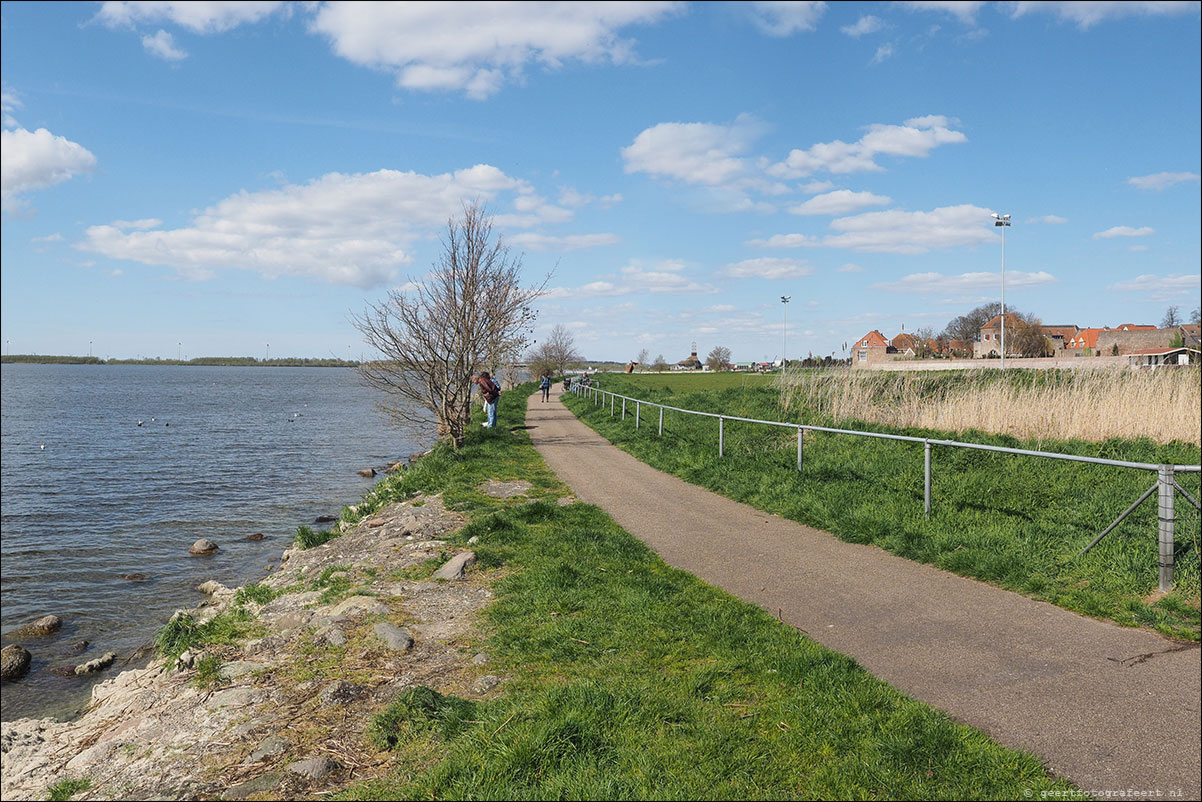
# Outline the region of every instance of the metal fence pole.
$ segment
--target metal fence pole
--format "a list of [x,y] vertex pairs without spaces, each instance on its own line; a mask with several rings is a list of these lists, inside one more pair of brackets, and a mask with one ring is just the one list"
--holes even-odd
[[614,395],[610,392],[611,402],[611,417],[615,415],[616,399]]
[[799,426],[797,430],[797,469],[799,473],[802,472],[803,464],[803,437],[804,429]]
[[641,401],[636,401],[636,430],[640,427],[641,412]]
[[662,405],[659,410],[659,435],[662,436],[663,430],[663,426],[664,410]]
[[931,507],[931,462],[932,444],[928,441],[924,443],[924,517],[929,519]]
[[719,457],[724,456],[724,418],[719,416]]
[[1158,486],[1159,494],[1158,534],[1159,548],[1159,591],[1166,593],[1172,590],[1174,574],[1174,531],[1175,523],[1173,466],[1164,464],[1160,469]]
[[627,399],[623,398],[622,411],[621,420],[625,421],[624,420],[626,416],[626,400]]

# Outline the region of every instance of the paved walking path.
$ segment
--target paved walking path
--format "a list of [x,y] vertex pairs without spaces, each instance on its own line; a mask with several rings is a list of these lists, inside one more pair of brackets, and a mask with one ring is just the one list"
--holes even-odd
[[1123,794],[1199,800],[1202,786],[1202,651],[1147,632],[1086,618],[1042,602],[891,555],[876,547],[843,543],[831,535],[730,500],[656,470],[613,446],[574,417],[558,400],[558,385],[549,404],[531,396],[527,421],[535,447],[580,499],[602,507],[623,527],[654,549],[669,563],[769,611],[831,649],[853,657],[870,672],[903,691],[990,735],[995,741],[1040,755],[1052,771],[1103,798]]

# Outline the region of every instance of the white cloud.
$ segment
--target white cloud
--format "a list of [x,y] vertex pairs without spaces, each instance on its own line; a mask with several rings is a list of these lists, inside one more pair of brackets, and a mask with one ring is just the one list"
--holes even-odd
[[21,102],[17,94],[6,87],[0,90],[0,109],[3,115],[3,128],[16,128],[19,124],[12,115],[15,110],[21,106]]
[[815,180],[807,183],[801,186],[801,190],[807,194],[816,194],[826,192],[835,188],[836,184],[828,180]]
[[1197,273],[1183,275],[1172,274],[1165,276],[1146,274],[1112,285],[1108,289],[1112,291],[1143,294],[1148,300],[1158,302],[1181,301],[1197,302],[1200,287],[1202,287],[1202,277]]
[[1156,233],[1154,229],[1146,226],[1138,228],[1127,226],[1115,226],[1104,231],[1098,232],[1093,235],[1093,239],[1106,239],[1120,237],[1138,237],[1147,236]]
[[852,144],[838,140],[832,142],[815,144],[806,150],[793,149],[784,161],[770,166],[767,172],[778,177],[798,178],[820,170],[832,173],[846,173],[884,170],[874,161],[877,154],[924,158],[935,148],[941,145],[967,142],[967,138],[963,133],[950,129],[956,122],[940,115],[929,115],[908,120],[902,125],[875,124],[867,126],[868,133]]
[[[935,272],[927,272],[908,275],[898,281],[873,284],[871,288],[894,292],[914,293],[928,295],[948,295],[963,296],[969,294],[973,295],[998,289],[1001,285],[1001,273],[975,272],[953,275],[945,275]],[[1009,288],[1020,288],[1047,285],[1058,281],[1055,277],[1044,271],[1032,273],[1020,271],[1007,271],[1006,283]]]
[[719,290],[711,285],[698,283],[686,276],[684,263],[678,260],[667,260],[649,266],[641,260],[633,259],[615,275],[577,287],[559,287],[549,290],[545,297],[551,300],[558,299],[621,296],[636,294],[713,294]]
[[152,55],[161,59],[169,61],[179,61],[187,58],[188,54],[184,51],[176,47],[172,34],[160,29],[156,34],[142,36],[142,43],[145,50]]
[[794,33],[815,30],[818,21],[826,11],[827,4],[823,2],[785,1],[775,1],[761,0],[751,4],[753,22],[766,34],[776,37],[786,37]]
[[750,166],[742,156],[763,128],[755,119],[742,114],[732,125],[704,123],[660,123],[639,133],[632,144],[621,150],[626,173],[644,172],[652,176],[672,178],[695,184],[720,185],[746,174]]
[[[114,258],[173,268],[189,278],[208,277],[220,269],[250,270],[268,278],[296,276],[371,289],[395,279],[398,267],[413,260],[408,249],[413,241],[432,237],[442,232],[448,219],[460,215],[465,202],[495,203],[506,192],[523,199],[534,194],[529,185],[484,164],[450,173],[432,175],[386,170],[360,174],[331,173],[301,185],[288,185],[278,189],[235,194],[202,211],[185,227],[163,230],[158,221],[121,221],[88,228],[78,248]],[[520,214],[494,216],[496,226],[510,225],[502,220],[543,222],[542,209],[527,206]]]
[[507,243],[516,249],[526,249],[532,251],[546,251],[550,250],[569,251],[617,244],[621,239],[613,233],[602,233],[579,235],[571,235],[559,237],[546,235],[530,232],[524,232],[506,237]]
[[873,57],[868,64],[874,66],[881,63],[894,55],[895,51],[892,44],[887,43],[878,47]]
[[954,0],[912,0],[907,2],[902,2],[901,5],[915,11],[931,11],[942,12],[952,15],[965,24],[974,24],[979,10],[986,3],[976,1]]
[[720,275],[734,278],[757,278],[773,280],[780,279],[805,277],[813,274],[813,268],[802,260],[774,257],[763,257],[745,260],[727,265],[718,271]]
[[1137,16],[1173,16],[1197,13],[1200,5],[1196,2],[1121,2],[1090,0],[1074,0],[1070,2],[1023,1],[1014,3],[1012,16],[1016,19],[1027,14],[1037,12],[1054,14],[1062,21],[1074,23],[1081,29],[1085,30],[1101,22]]
[[1055,215],[1046,215],[1030,218],[1026,222],[1030,224],[1037,224],[1037,223],[1058,225],[1067,223],[1068,219]]
[[431,91],[463,90],[471,98],[482,99],[497,92],[505,82],[522,81],[524,68],[533,62],[554,70],[570,59],[591,64],[606,62],[621,64],[637,63],[632,40],[619,37],[618,31],[631,25],[654,24],[677,10],[679,4],[666,2],[624,3],[425,2],[421,3],[326,3],[319,6],[309,29],[328,38],[336,55],[364,67],[394,71],[400,88]]
[[64,238],[62,234],[57,232],[52,234],[40,237],[35,237],[30,240],[33,243],[48,243],[61,242]]
[[991,227],[984,224],[988,219],[989,211],[980,207],[965,204],[938,208],[928,212],[912,212],[896,211],[872,212],[834,220],[830,227],[839,232],[822,238],[821,244],[826,247],[848,248],[856,251],[920,254],[936,249],[969,246],[992,242],[996,236]]
[[1187,172],[1162,172],[1149,175],[1129,178],[1127,183],[1139,189],[1150,191],[1160,191],[1180,183],[1199,182],[1202,178],[1197,173]]
[[227,31],[243,24],[257,22],[284,6],[283,2],[254,2],[249,0],[238,2],[223,2],[219,0],[168,0],[140,2],[104,2],[94,19],[110,27],[132,27],[139,23],[174,23],[197,33],[215,33]]
[[846,263],[838,268],[836,272],[845,273],[855,273],[864,272],[864,268],[854,263]]
[[745,244],[752,246],[771,248],[791,248],[807,246],[815,246],[821,243],[816,238],[802,234],[778,234],[766,239],[756,239],[748,240]]
[[76,175],[92,172],[98,163],[96,157],[84,147],[61,136],[55,136],[43,127],[32,132],[22,128],[0,131],[0,204],[4,210],[12,213],[26,206],[22,196],[29,192],[45,188],[67,180]]
[[840,30],[846,35],[856,38],[879,31],[884,27],[884,23],[880,18],[873,15],[866,15],[861,17],[854,25],[843,26]]
[[843,214],[867,207],[886,205],[892,202],[891,198],[865,191],[861,192],[855,192],[848,190],[838,190],[814,197],[799,205],[788,208],[791,213],[799,215],[828,215]]

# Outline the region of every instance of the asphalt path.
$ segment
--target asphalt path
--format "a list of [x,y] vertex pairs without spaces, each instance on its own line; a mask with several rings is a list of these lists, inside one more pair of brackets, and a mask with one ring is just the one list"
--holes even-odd
[[831,535],[725,498],[654,469],[608,443],[561,405],[557,385],[548,404],[537,393],[529,399],[527,421],[535,448],[581,500],[597,505],[671,564],[768,611],[825,646],[852,657],[875,676],[1007,745],[1039,755],[1051,771],[1101,798],[1202,799],[1202,650],[1149,632],[1084,617],[1043,602],[892,555],[876,547],[845,543]]

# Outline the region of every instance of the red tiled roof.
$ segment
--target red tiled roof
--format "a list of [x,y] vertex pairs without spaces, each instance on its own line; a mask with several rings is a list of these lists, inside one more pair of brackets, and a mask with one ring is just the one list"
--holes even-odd
[[[1001,329],[1001,315],[999,314],[990,319],[986,324],[981,327],[982,330],[986,329],[995,328]],[[1006,322],[1008,326],[1015,326],[1020,322],[1014,313],[1006,313]]]
[[1044,335],[1052,337],[1061,337],[1067,341],[1076,335],[1079,330],[1077,326],[1073,325],[1065,326],[1043,326],[1042,331]]
[[1099,334],[1104,331],[1109,330],[1106,328],[1087,328],[1079,330],[1078,334],[1066,343],[1066,347],[1071,348],[1096,348]]
[[877,330],[873,330],[856,341],[855,347],[888,347],[889,344],[883,334]]
[[1115,327],[1115,330],[1123,331],[1138,330],[1154,330],[1159,327],[1152,325],[1125,323]]
[[915,348],[921,342],[919,338],[914,335],[903,332],[894,337],[891,343],[892,346],[900,351],[903,351],[909,348]]

